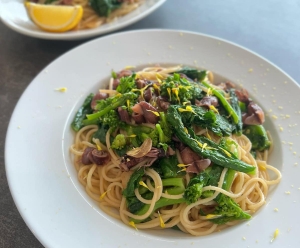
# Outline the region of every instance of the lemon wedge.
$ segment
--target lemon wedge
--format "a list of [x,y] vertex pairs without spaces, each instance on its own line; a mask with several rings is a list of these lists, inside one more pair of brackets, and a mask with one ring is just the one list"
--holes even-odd
[[72,29],[78,24],[81,19],[83,14],[83,10],[82,6],[78,5],[73,6],[69,6],[49,5],[37,4],[30,2],[26,2],[25,4],[29,16],[34,23],[42,29],[47,31],[54,32],[64,32]]

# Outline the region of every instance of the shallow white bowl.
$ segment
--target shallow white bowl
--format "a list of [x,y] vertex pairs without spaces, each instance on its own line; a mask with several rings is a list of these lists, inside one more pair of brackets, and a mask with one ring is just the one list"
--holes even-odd
[[[287,75],[274,65],[257,55],[243,48],[229,42],[212,37],[194,33],[165,30],[144,30],[115,34],[94,40],[78,47],[65,54],[46,67],[31,83],[19,101],[12,116],[7,135],[5,153],[6,168],[10,189],[18,209],[28,226],[45,247],[130,247],[134,248],[147,247],[220,247],[265,247],[269,245],[273,247],[296,247],[300,241],[300,235],[296,235],[300,227],[300,218],[298,213],[300,201],[300,184],[299,180],[300,162],[300,144],[298,123],[300,123],[299,86]],[[270,159],[270,163],[281,170],[283,175],[282,181],[270,194],[265,206],[249,221],[205,237],[194,237],[174,230],[152,231],[137,231],[108,216],[100,210],[95,202],[89,198],[84,189],[77,179],[77,175],[68,150],[75,136],[70,128],[70,123],[76,111],[90,92],[94,92],[106,83],[112,69],[118,71],[129,65],[145,66],[157,63],[164,64],[184,64],[208,69],[248,89],[251,95],[268,113],[266,125],[274,137],[275,148]],[[281,232],[272,245],[270,241],[276,228]],[[54,90],[60,87],[68,87],[67,92],[63,93]],[[125,50],[122,41],[126,37],[127,45]],[[274,208],[280,209],[275,213]]]

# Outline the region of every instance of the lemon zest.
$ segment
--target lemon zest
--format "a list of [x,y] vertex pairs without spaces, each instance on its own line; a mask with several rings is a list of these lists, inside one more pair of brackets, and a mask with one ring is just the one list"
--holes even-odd
[[212,105],[209,106],[210,110],[213,110],[214,112],[219,114],[218,110]]
[[184,132],[188,134],[188,131],[186,127],[184,127]]
[[160,95],[160,88],[157,84],[153,84],[154,89],[156,89]]
[[169,88],[167,88],[167,91],[169,96],[169,100],[171,103],[171,89]]
[[138,232],[138,230],[134,222],[132,221],[130,221],[129,224],[131,226],[137,230]]
[[258,166],[259,166],[259,170],[264,171],[266,171],[266,167],[263,165],[259,163]]
[[180,99],[178,95],[179,93],[179,92],[178,88],[172,88],[172,92],[175,94],[176,98],[180,104]]
[[192,107],[190,106],[186,106],[185,110],[184,108],[178,108],[178,111],[181,112],[191,112],[195,114],[195,113]]
[[213,95],[212,94],[212,89],[210,88],[208,88],[207,92],[207,96]]
[[110,189],[104,192],[104,193],[100,195],[99,199],[102,200],[103,200],[107,193],[108,192],[112,189]]
[[206,128],[206,132],[208,139],[212,140],[211,136],[209,134],[207,129]]
[[197,140],[195,140],[199,146],[200,147],[202,148],[203,146],[203,144]]
[[164,79],[164,78],[161,74],[157,73],[156,72],[156,77],[161,78],[159,79]]
[[67,90],[67,88],[65,87],[62,87],[54,89],[57,91],[64,92],[68,91]]
[[207,216],[206,214],[206,219],[212,219],[221,217],[222,215],[208,214]]
[[127,99],[126,103],[127,101],[127,106],[129,110],[130,104],[130,100]]
[[177,167],[182,168],[189,166],[188,165],[180,163],[181,164],[177,164]]
[[102,149],[100,145],[98,144],[96,144],[97,148],[97,150],[101,151]]
[[146,184],[142,181],[140,181],[139,184],[140,185],[148,189],[149,190],[150,190]]
[[279,234],[279,229],[277,228],[274,233],[273,236],[272,240],[271,238],[271,243],[274,241]]
[[185,171],[186,171],[186,168],[183,168],[183,169],[177,172],[178,173]]
[[220,147],[221,150],[229,157],[231,157],[231,154],[226,150]]
[[147,110],[148,111],[153,113],[154,115],[159,116],[160,116],[158,112],[157,111]]
[[165,224],[163,220],[159,211],[158,212],[160,222],[160,226],[163,228],[165,228]]
[[208,147],[207,143],[204,143],[202,147],[202,152],[205,148],[206,150],[207,145]]

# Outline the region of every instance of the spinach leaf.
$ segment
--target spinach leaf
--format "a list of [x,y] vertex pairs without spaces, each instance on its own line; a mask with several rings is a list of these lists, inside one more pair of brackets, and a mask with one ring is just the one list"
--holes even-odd
[[117,0],[90,0],[89,3],[92,8],[99,16],[103,16],[108,17],[112,11],[120,7],[122,3]]
[[127,198],[130,197],[134,197],[135,195],[135,189],[139,187],[139,182],[140,182],[142,177],[144,174],[145,173],[144,168],[142,168],[140,169],[135,171],[131,176],[127,184],[127,187],[123,190],[122,194]]

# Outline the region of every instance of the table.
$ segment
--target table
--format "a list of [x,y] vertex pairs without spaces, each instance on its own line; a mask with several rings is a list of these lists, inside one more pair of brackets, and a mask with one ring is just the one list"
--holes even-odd
[[[298,82],[300,82],[300,76],[299,72],[300,66],[300,24],[299,20],[300,6],[299,1],[293,0],[288,1],[270,0],[261,1],[257,0],[248,1],[226,0],[203,1],[187,0],[169,0],[156,11],[144,19],[120,31],[151,28],[175,29],[199,32],[219,37],[243,46],[261,55],[282,69]],[[22,93],[36,75],[50,62],[70,49],[87,41],[88,40],[72,41],[58,41],[42,40],[24,36],[9,29],[0,22],[0,197],[0,247],[43,247],[28,228],[20,215],[12,199],[5,174],[4,159],[5,136],[10,117],[16,104]]]

